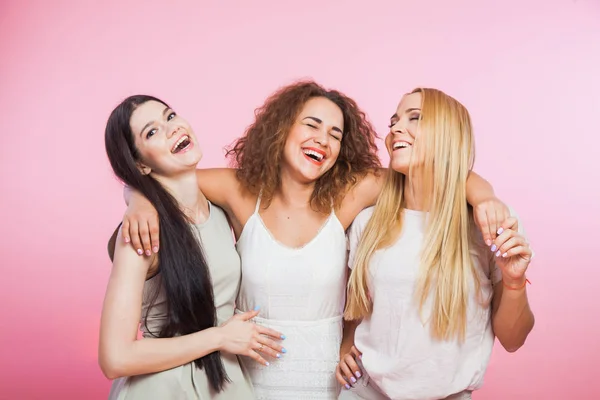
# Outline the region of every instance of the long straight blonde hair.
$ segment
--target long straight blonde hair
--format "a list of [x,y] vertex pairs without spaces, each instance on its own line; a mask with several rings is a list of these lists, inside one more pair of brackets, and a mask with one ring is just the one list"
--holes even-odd
[[[415,136],[414,154],[422,154],[424,162],[417,172],[409,168],[408,184],[414,173],[418,173],[424,192],[418,195],[425,197],[428,213],[421,256],[419,276],[416,288],[416,298],[421,314],[428,297],[433,296],[430,324],[432,337],[442,340],[457,338],[463,341],[466,329],[468,301],[471,293],[470,283],[474,280],[476,291],[481,290],[469,252],[471,233],[471,217],[466,198],[466,182],[474,160],[474,142],[470,116],[466,108],[455,99],[436,89],[418,88],[410,93],[422,93],[421,119],[418,124],[419,134]],[[369,261],[375,251],[393,244],[402,230],[402,211],[405,207],[406,176],[389,168],[383,188],[372,215],[360,240],[348,286],[348,296],[344,317],[348,320],[361,319],[372,312],[372,301],[368,294],[367,282]]]

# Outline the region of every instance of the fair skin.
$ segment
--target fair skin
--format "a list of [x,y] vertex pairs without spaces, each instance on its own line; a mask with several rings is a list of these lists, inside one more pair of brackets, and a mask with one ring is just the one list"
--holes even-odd
[[[532,253],[526,240],[518,231],[518,220],[513,217],[507,217],[501,225],[490,247],[496,258],[496,264],[502,270],[503,283],[495,286],[492,304],[492,324],[495,335],[506,350],[512,352],[518,350],[524,343],[534,324],[534,319],[527,298],[525,273],[531,260]],[[405,183],[404,192],[407,209],[418,210],[426,210],[427,206],[425,200],[428,194],[421,191],[422,186],[419,176],[419,168],[423,163],[423,158],[413,153],[412,146],[419,133],[418,126],[421,111],[422,93],[415,93],[404,96],[391,120],[390,132],[386,139],[386,147],[390,155],[391,168],[405,175]],[[354,332],[361,321],[345,321],[343,338],[340,351],[341,356],[336,373],[337,380],[347,388],[362,375],[356,360],[361,354],[354,346]]]
[[[134,248],[121,241],[116,241],[112,269],[107,288],[102,312],[99,349],[99,364],[106,377],[112,379],[120,377],[159,372],[185,364],[216,351],[248,356],[263,364],[268,365],[261,353],[276,357],[283,349],[279,342],[282,333],[255,324],[250,321],[259,311],[251,311],[231,317],[225,324],[186,335],[168,338],[145,338],[137,341],[138,327],[141,316],[144,282],[158,272],[158,257],[155,253],[149,257],[139,257]],[[161,103],[150,101],[139,106],[132,115],[130,122],[136,146],[141,156],[137,167],[143,174],[152,176],[172,194],[192,222],[199,223],[205,221],[209,213],[208,204],[198,185],[195,169],[201,157],[200,148],[191,128],[185,121]],[[174,147],[182,138],[185,149],[173,152]]]
[[[310,241],[316,234],[329,215],[313,210],[309,201],[317,179],[333,166],[343,143],[343,117],[340,108],[328,99],[317,97],[309,100],[304,106],[289,133],[284,150],[284,158],[281,167],[281,184],[267,208],[261,207],[260,216],[277,241],[289,247],[299,247]],[[249,217],[253,214],[257,198],[245,191],[232,169],[208,169],[196,171],[201,190],[211,201],[224,209],[230,217],[235,234],[238,238]],[[129,206],[123,222],[125,241],[131,241],[134,248],[147,255],[159,250],[158,224],[155,210],[142,195],[126,190],[126,196]],[[474,172],[468,179],[468,201],[474,205],[477,222],[489,244],[495,237],[499,222],[508,217],[508,210],[493,194],[491,186]],[[383,173],[369,173],[348,191],[339,208],[334,212],[346,230],[360,211],[374,204],[383,186]],[[316,161],[305,153],[313,151],[324,158]]]

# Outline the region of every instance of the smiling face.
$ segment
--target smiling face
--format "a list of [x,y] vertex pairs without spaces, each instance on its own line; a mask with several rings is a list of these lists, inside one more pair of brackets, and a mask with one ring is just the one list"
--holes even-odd
[[314,97],[307,101],[290,129],[283,152],[282,167],[282,172],[286,172],[304,182],[314,182],[333,167],[339,155],[343,136],[344,120],[341,109],[333,102],[323,97]]
[[398,106],[395,114],[391,117],[390,126],[390,131],[386,139],[386,147],[390,155],[391,167],[392,169],[405,175],[409,173],[410,168],[418,168],[423,164],[424,160],[423,154],[414,150],[415,141],[419,134],[419,122],[421,118],[422,94],[418,92],[405,95]]
[[176,114],[173,110],[158,101],[147,101],[136,108],[131,115],[130,124],[136,148],[139,154],[138,167],[143,174],[153,174],[161,176],[171,176],[194,169],[202,157],[202,153],[192,129],[187,122]]

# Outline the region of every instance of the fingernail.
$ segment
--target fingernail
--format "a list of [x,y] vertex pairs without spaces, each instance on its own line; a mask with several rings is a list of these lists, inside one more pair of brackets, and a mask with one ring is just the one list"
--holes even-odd
[[271,364],[268,362],[266,362],[265,365],[268,366]]
[[350,388],[351,387],[347,384],[345,384],[345,387],[348,391]]
[[356,373],[355,371],[355,374],[357,378],[361,378],[361,374],[358,370]]
[[507,253],[506,251],[503,255],[502,253],[502,257],[505,258],[507,257]]
[[498,258],[500,254],[501,254],[499,250],[495,253],[496,258],[497,256]]
[[138,249],[137,252],[140,256],[141,255],[143,254],[143,251],[140,249]]
[[130,242],[130,239],[127,237],[125,237],[125,242],[128,243]]
[[363,360],[362,359],[362,355],[363,354],[359,355],[359,359]]
[[485,241],[486,245],[491,246],[492,245],[492,241],[489,239]]
[[497,234],[499,235],[505,230],[502,228],[500,228],[497,230]]
[[153,249],[154,253],[157,253],[158,251],[158,246],[154,246]]
[[254,311],[257,311],[261,308],[259,306],[255,306],[254,309]]
[[495,244],[493,246],[492,244],[491,250],[492,252],[496,251],[497,247]]
[[[286,336],[282,334],[281,337],[282,340],[285,340],[286,338]],[[286,352],[285,350],[284,352]]]
[[352,378],[350,379],[352,383],[356,383],[356,379],[354,377],[350,377]]
[[146,250],[145,254],[148,256],[152,255],[151,254],[151,251],[150,250]]
[[276,355],[277,358],[280,358],[281,356],[278,352]]
[[287,350],[284,348],[282,348],[281,352],[282,350],[282,353],[287,353]]

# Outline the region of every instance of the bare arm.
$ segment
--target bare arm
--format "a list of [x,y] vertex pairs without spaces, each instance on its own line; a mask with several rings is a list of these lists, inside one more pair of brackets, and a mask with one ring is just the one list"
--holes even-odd
[[523,287],[515,290],[505,289],[503,284],[498,284],[494,289],[493,312],[493,328],[496,336],[504,348],[509,352],[513,352],[517,350],[524,344],[527,337],[533,328],[534,324],[534,316],[529,306],[525,284],[525,280],[523,283],[511,283],[511,285],[518,285]]
[[185,364],[219,349],[221,344],[221,338],[216,327],[189,335],[172,338],[137,340],[138,324],[141,318],[142,296],[144,284],[149,269],[156,256],[148,257],[139,257],[131,247],[117,240],[115,246],[114,261],[104,301],[101,320],[99,352],[99,361],[102,371],[109,379],[161,371]]
[[240,187],[236,175],[236,170],[229,168],[212,168],[210,169],[199,169],[196,171],[198,179],[198,186],[207,199],[218,206],[226,210],[230,210],[234,201],[239,197]]
[[527,296],[525,273],[531,260],[532,252],[516,217],[511,217],[503,225],[503,231],[494,242],[492,250],[497,252],[494,254],[496,266],[502,271],[502,281],[495,286],[492,307],[492,322],[495,335],[506,350],[512,352],[518,350],[525,342],[534,325],[534,316],[530,308]]
[[282,334],[246,321],[257,315],[259,311],[251,311],[234,317],[221,327],[210,328],[191,334],[169,338],[145,338],[137,341],[138,324],[141,318],[142,298],[144,285],[148,272],[157,256],[139,257],[131,247],[120,240],[116,240],[113,266],[106,293],[102,312],[99,349],[99,364],[106,377],[113,379],[123,376],[129,376],[157,372],[180,366],[218,350],[249,356],[264,364],[267,362],[254,351],[263,343],[263,352],[275,356],[283,348],[272,339],[268,339],[264,335],[279,339]]

